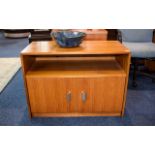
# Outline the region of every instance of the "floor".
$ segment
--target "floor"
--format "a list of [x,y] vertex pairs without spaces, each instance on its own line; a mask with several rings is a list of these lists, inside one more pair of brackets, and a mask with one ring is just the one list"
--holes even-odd
[[[24,88],[21,70],[20,69],[4,90],[0,95],[0,125],[13,125],[17,126],[18,125],[27,126],[31,125],[32,126],[40,126],[44,125],[46,126],[50,125],[61,126],[83,126],[81,125],[90,126],[142,126],[146,125],[148,126],[155,125],[155,84],[152,83],[150,79],[139,76],[138,79],[138,84],[139,84],[138,88],[134,89],[131,86],[131,81],[129,78],[129,83],[127,96],[127,100],[125,112],[125,117],[90,117],[68,118],[37,118],[29,119]],[[28,43],[28,39],[8,39],[4,38],[3,34],[0,32],[0,57],[15,57],[19,56],[20,52]]]

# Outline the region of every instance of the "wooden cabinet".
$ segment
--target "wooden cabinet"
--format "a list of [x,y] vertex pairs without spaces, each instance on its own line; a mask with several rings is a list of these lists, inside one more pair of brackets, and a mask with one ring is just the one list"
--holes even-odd
[[107,35],[107,40],[118,40],[117,35],[118,37],[118,33],[117,29],[106,29],[108,36]]
[[[54,42],[47,42],[54,47],[58,49],[49,50],[49,53],[43,54],[45,51],[40,47],[46,48],[42,45],[47,45],[45,42],[33,43],[24,50],[21,55],[23,72],[27,96],[30,114],[32,116],[118,116],[123,115],[124,111],[129,68],[130,54],[128,50],[122,45],[118,42],[90,41],[86,41],[80,47],[71,49],[72,48],[66,49],[60,48],[55,45]],[[102,49],[96,51],[102,52],[97,55],[93,49],[100,48]],[[74,51],[69,52],[69,50],[78,50],[73,53]],[[104,47],[106,42],[106,49],[102,48],[102,46]],[[33,52],[29,51],[33,47]],[[68,50],[68,53],[65,53],[65,50]],[[49,44],[46,49],[49,48]],[[88,49],[89,55],[87,52]]]
[[108,32],[107,30],[103,29],[76,29],[73,31],[80,31],[86,33],[86,37],[83,39],[88,40],[94,40],[92,41],[97,40],[107,40]]
[[155,72],[155,60],[145,60],[144,63],[146,67],[147,67],[150,72]]

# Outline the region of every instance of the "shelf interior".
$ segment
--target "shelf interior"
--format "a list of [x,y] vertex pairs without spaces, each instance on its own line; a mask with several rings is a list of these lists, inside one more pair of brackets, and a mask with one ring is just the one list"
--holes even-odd
[[125,72],[120,65],[116,60],[115,57],[111,57],[103,60],[97,59],[99,60],[90,60],[84,59],[79,61],[69,60],[65,61],[59,60],[61,61],[46,59],[36,59],[27,73],[26,76],[33,77],[49,77],[47,76],[54,77],[90,77],[105,76],[112,75],[125,76],[126,74]]

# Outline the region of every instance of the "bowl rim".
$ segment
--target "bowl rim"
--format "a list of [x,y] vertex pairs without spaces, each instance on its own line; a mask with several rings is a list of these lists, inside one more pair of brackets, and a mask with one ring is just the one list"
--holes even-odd
[[75,37],[77,36],[73,37],[68,37],[64,36],[66,40],[67,39],[71,39],[80,38],[84,38],[86,35],[86,33],[79,31],[58,31],[56,32],[51,32],[52,36],[55,36],[53,37],[57,38],[55,35],[55,34],[63,32],[73,32],[74,33],[75,32],[83,34],[82,35],[82,36]]

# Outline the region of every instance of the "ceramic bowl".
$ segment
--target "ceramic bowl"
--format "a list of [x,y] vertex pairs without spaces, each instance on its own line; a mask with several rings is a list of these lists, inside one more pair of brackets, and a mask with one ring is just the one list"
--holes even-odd
[[52,32],[52,36],[59,46],[64,47],[78,47],[82,42],[86,34],[82,32],[78,32],[66,31],[60,31],[58,32]]

